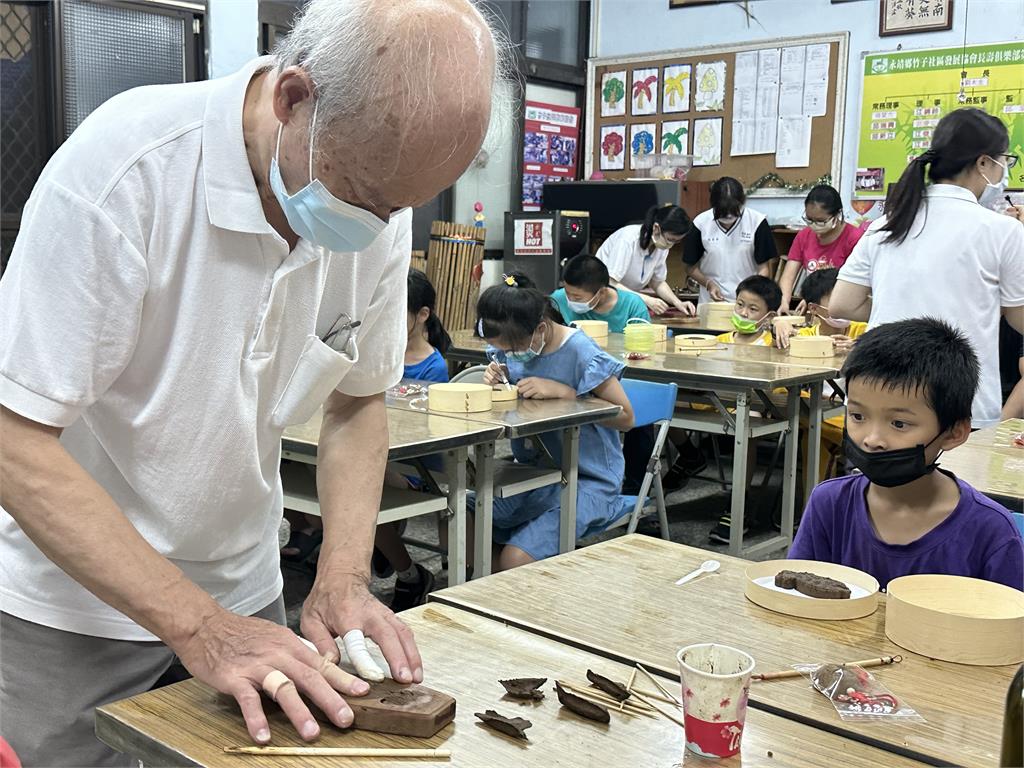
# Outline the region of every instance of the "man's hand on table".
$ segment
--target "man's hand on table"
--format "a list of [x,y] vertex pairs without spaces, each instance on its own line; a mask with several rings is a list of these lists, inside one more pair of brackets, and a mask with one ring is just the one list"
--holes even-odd
[[219,608],[216,613],[205,618],[196,632],[173,649],[187,669],[197,678],[224,693],[232,695],[238,703],[250,735],[258,744],[270,741],[270,731],[260,695],[268,675],[277,671],[289,681],[270,692],[303,740],[311,741],[319,736],[320,729],[300,695],[304,695],[315,704],[340,728],[350,727],[354,714],[340,694],[359,696],[368,692],[368,684],[333,665],[326,665],[324,658],[305,644],[288,628],[260,618],[244,617]]

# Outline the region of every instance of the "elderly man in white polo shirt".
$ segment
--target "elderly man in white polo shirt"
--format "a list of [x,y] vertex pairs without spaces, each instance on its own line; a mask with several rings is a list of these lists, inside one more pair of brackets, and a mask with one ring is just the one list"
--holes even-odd
[[318,575],[302,614],[301,631],[320,653],[338,658],[335,638],[358,629],[378,642],[396,679],[422,681],[421,661],[409,629],[368,592],[369,562],[388,446],[383,391],[401,378],[406,332],[404,293],[410,248],[410,212],[456,180],[476,155],[489,125],[495,82],[507,69],[507,49],[468,0],[312,0],[276,56],[254,61],[231,77],[200,83],[140,88],[117,96],[96,110],[52,158],[33,191],[0,296],[0,629],[3,645],[0,691],[3,733],[27,764],[119,765],[123,759],[93,737],[93,707],[149,689],[177,656],[193,675],[237,699],[252,739],[263,744],[271,738],[259,693],[272,693],[303,738],[316,739],[319,730],[302,697],[314,703],[338,726],[350,726],[353,715],[341,695],[365,693],[365,681],[321,669],[322,658],[285,627],[277,544],[283,497],[278,474],[282,431],[325,407],[317,477],[325,530]]

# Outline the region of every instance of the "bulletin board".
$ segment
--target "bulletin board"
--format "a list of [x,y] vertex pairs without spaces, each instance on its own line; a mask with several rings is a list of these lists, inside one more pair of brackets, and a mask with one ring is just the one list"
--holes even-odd
[[[1005,123],[1010,134],[1009,153],[1021,156],[1024,152],[1024,41],[969,46],[866,54],[863,58],[863,85],[856,176],[854,184],[854,197],[865,199],[884,198],[888,187],[897,181],[909,162],[930,147],[933,130],[942,116],[960,107],[976,107],[996,116]],[[1024,166],[1019,164],[1011,170],[1010,187],[1024,187]]]
[[[588,65],[585,171],[587,179],[598,169],[606,178],[627,179],[644,174],[636,169],[632,149],[698,155],[688,179],[698,181],[712,181],[724,175],[737,177],[753,196],[802,196],[821,179],[837,186],[841,168],[848,56],[848,32],[757,41],[736,45],[665,51],[630,57],[590,59]],[[820,113],[803,122],[806,163],[797,158],[793,167],[779,167],[775,151],[736,155],[732,154],[734,124],[744,130],[740,115],[749,116],[735,89],[737,56],[744,62],[761,52],[796,50],[803,46],[827,49],[828,61],[817,99]],[[717,134],[720,138],[720,157],[708,150]],[[622,168],[617,168],[615,150],[622,144]]]

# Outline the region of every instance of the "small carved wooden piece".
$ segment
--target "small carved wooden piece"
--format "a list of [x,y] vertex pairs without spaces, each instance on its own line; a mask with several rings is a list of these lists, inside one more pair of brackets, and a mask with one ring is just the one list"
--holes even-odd
[[391,679],[371,684],[369,692],[363,697],[347,697],[346,701],[354,712],[353,728],[370,731],[425,738],[431,737],[454,719],[456,710],[456,700],[451,696],[421,685],[403,685]]
[[527,740],[526,729],[532,727],[532,722],[524,718],[518,717],[509,718],[504,716],[493,710],[487,710],[483,713],[474,713],[486,726],[512,737]]
[[802,572],[783,570],[775,575],[774,584],[783,589],[794,589],[811,597],[822,599],[848,599],[852,596],[848,586],[840,581],[808,572]]
[[613,698],[617,701],[622,702],[629,698],[630,692],[623,685],[603,676],[588,670],[586,675],[591,684]]
[[544,698],[544,692],[538,689],[547,682],[547,678],[517,678],[515,679],[499,680],[500,684],[504,687],[508,696],[518,699],[527,699],[540,700]]
[[603,706],[576,695],[566,690],[556,682],[555,687],[557,696],[561,705],[584,718],[603,723],[610,723],[610,718],[609,710]]

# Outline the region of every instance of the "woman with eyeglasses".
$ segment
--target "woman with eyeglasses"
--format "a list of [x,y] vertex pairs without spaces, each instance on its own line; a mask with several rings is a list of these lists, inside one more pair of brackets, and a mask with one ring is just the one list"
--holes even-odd
[[[787,257],[786,266],[780,281],[783,296],[779,314],[789,314],[791,301],[799,274],[803,269],[808,275],[820,269],[841,268],[863,234],[862,230],[845,221],[843,213],[843,203],[837,190],[828,185],[818,185],[811,190],[805,199],[803,220],[806,225],[796,236]],[[795,314],[802,314],[807,304],[802,299],[795,310]]]
[[912,160],[887,198],[886,215],[873,223],[842,268],[829,305],[831,316],[848,320],[867,320],[870,327],[903,319],[935,317],[956,325],[974,343],[981,367],[980,385],[973,403],[972,424],[976,429],[999,422],[1001,401],[998,350],[1000,314],[1018,331],[1024,331],[1024,227],[1012,217],[994,212],[990,207],[1002,199],[1018,158],[1008,153],[1009,135],[1003,121],[978,109],[966,108],[950,112],[936,125],[930,150]]

